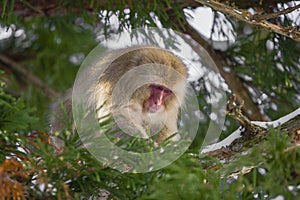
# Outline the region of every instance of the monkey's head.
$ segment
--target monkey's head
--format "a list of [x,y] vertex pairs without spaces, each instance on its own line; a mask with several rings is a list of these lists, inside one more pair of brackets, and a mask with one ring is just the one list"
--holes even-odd
[[[133,48],[133,50],[127,49],[124,53],[120,49],[121,53],[118,56],[107,68],[100,78],[99,83],[96,89],[97,93],[96,98],[97,103],[96,107],[105,109],[111,112],[120,129],[127,133],[142,132],[143,138],[150,129],[150,135],[160,132],[157,142],[160,142],[177,131],[177,122],[179,110],[184,101],[186,90],[186,83],[187,71],[185,66],[180,59],[170,52],[156,47],[144,47],[140,48]],[[103,112],[99,108],[98,115],[99,119],[107,113]],[[106,106],[102,106],[105,98]]]
[[187,73],[185,65],[181,61],[181,60],[171,53],[165,50],[151,47],[153,48],[145,48],[137,51],[133,54],[133,58],[130,63],[134,66],[138,66],[147,65],[153,68],[149,74],[149,75],[153,76],[158,77],[156,81],[150,84],[146,84],[136,90],[132,96],[132,99],[139,102],[143,107],[143,111],[150,113],[155,113],[159,112],[163,110],[169,110],[170,108],[179,107],[182,103],[185,95],[186,85],[186,81]]

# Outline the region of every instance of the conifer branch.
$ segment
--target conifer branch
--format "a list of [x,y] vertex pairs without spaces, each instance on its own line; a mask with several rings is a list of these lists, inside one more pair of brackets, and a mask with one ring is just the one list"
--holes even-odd
[[244,10],[232,7],[214,0],[195,0],[195,1],[212,8],[212,9],[223,13],[231,16],[237,19],[238,20],[245,22],[252,25],[258,26],[263,28],[288,37],[298,42],[300,42],[300,33],[297,29],[296,27],[286,27],[272,23],[264,19],[273,18],[283,14],[286,14],[300,8],[300,6],[298,5],[289,9],[286,9],[280,12],[273,13],[272,15],[254,15],[249,12],[246,10]]

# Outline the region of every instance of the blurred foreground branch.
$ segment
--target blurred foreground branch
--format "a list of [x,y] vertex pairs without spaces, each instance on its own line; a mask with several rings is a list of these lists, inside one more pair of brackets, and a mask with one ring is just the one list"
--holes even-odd
[[54,98],[58,98],[59,96],[59,94],[51,88],[40,79],[28,71],[27,71],[25,67],[16,62],[8,57],[2,54],[0,54],[0,61],[4,63],[9,66],[17,72],[20,73],[25,76],[28,81],[34,84],[35,84],[45,91],[46,94]]

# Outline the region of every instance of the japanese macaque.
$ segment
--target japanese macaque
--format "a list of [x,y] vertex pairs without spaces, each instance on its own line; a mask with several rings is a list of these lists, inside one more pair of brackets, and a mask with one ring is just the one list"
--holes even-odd
[[[108,59],[113,58],[111,63],[109,63],[105,69],[100,73],[96,73],[100,60],[93,68],[90,73],[94,78],[96,83],[90,88],[88,93],[93,95],[94,101],[86,100],[91,104],[96,107],[98,120],[110,113],[118,127],[127,134],[138,137],[147,138],[157,134],[156,141],[158,144],[177,132],[177,123],[179,110],[184,101],[186,90],[186,81],[187,73],[185,65],[174,55],[170,52],[156,47],[147,46],[145,47],[137,47],[120,50],[109,53],[103,58]],[[56,105],[53,109],[56,114],[51,117],[52,132],[62,129],[65,125],[60,119],[63,113],[72,116],[72,90],[69,90],[62,99],[62,103],[65,108],[65,112],[61,112],[61,106]]]

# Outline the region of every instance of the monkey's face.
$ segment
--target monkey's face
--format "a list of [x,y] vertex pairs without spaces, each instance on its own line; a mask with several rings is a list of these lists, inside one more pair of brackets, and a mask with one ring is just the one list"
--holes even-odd
[[151,84],[149,87],[150,94],[149,98],[145,101],[144,106],[145,111],[149,113],[155,113],[159,111],[164,109],[165,101],[167,97],[173,94],[173,92],[169,89],[161,85],[159,85]]

